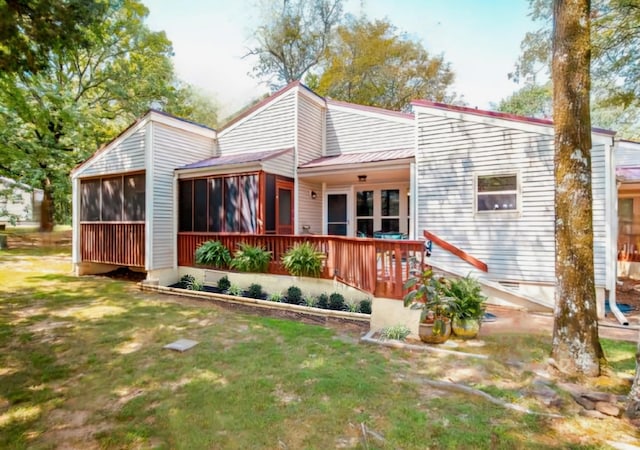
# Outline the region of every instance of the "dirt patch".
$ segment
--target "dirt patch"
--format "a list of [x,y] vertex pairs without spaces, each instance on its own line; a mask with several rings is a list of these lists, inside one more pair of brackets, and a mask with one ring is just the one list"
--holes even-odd
[[125,267],[122,267],[115,270],[102,274],[96,275],[97,276],[102,276],[114,279],[135,282],[140,282],[146,279],[146,272],[140,272],[131,270]]

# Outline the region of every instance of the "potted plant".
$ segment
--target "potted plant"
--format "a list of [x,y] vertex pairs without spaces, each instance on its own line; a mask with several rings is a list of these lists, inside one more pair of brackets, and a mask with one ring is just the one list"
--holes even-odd
[[219,241],[210,240],[203,243],[195,250],[195,263],[201,265],[212,266],[215,268],[224,268],[228,267],[231,261],[231,256],[229,250]]
[[322,262],[324,254],[318,251],[312,243],[308,242],[302,242],[289,249],[282,257],[282,263],[284,267],[292,276],[319,277],[322,271]]
[[444,295],[443,288],[445,282],[444,278],[434,276],[432,269],[429,268],[405,281],[404,288],[409,291],[403,298],[405,307],[421,310],[419,329],[419,336],[422,341],[428,343],[443,343],[448,339],[451,333],[451,319],[456,305],[451,297]]
[[464,339],[468,339],[475,338],[478,334],[480,329],[481,321],[485,313],[487,297],[482,292],[481,285],[476,279],[468,275],[466,277],[446,280],[442,287],[443,294],[453,299],[455,306],[453,313],[452,328],[455,335]]

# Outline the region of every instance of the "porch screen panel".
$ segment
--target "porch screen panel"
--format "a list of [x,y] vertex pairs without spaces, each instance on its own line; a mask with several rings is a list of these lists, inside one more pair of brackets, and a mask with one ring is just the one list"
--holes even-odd
[[123,191],[123,185],[121,177],[104,179],[103,178],[101,188],[102,198],[102,221],[122,221]]
[[373,236],[374,228],[374,191],[362,191],[357,193],[356,208],[357,218],[356,223],[358,236],[360,237]]
[[241,231],[244,232],[255,233],[257,230],[257,210],[256,206],[258,201],[257,188],[258,184],[256,175],[240,176],[241,198]]
[[101,185],[100,180],[81,181],[81,221],[89,221],[93,222],[100,221],[100,187]]
[[239,220],[239,177],[226,177],[225,180],[225,217],[225,231],[230,232],[235,232],[240,231]]
[[267,174],[266,177],[265,208],[265,231],[268,232],[275,233],[276,229],[276,217],[275,213],[276,209],[276,176],[272,174]]
[[192,218],[193,210],[192,198],[193,192],[193,184],[192,180],[184,180],[179,182],[179,231],[184,232],[188,232],[192,231],[193,222]]
[[209,180],[209,205],[208,212],[209,232],[219,232],[223,231],[224,215],[224,197],[223,178],[214,178]]
[[145,221],[145,174],[136,174],[138,175],[124,176],[124,221]]
[[194,194],[193,209],[193,231],[202,232],[207,232],[207,184],[208,184],[206,179],[195,179],[193,187]]

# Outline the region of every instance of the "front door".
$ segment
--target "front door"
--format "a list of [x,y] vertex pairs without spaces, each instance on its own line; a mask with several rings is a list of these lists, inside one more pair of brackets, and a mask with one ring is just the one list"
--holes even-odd
[[281,234],[288,235],[293,234],[294,215],[293,210],[293,183],[285,182],[278,180],[276,183],[276,234]]
[[339,235],[346,236],[348,233],[348,195],[341,193],[327,194],[327,234],[332,235]]

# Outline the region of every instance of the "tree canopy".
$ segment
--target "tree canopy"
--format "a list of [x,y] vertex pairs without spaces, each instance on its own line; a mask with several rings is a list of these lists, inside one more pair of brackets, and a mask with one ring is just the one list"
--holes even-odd
[[[640,134],[640,67],[637,63],[637,56],[640,52],[640,0],[593,0],[591,11],[591,51],[592,55],[591,74],[593,82],[592,97],[593,125],[618,130],[624,138],[637,138]],[[542,24],[538,30],[526,34],[521,44],[522,53],[517,62],[514,71],[510,76],[517,81],[525,81],[527,86],[536,85],[547,78],[550,72],[551,56],[552,11],[551,0],[529,0],[530,17]],[[515,98],[521,98],[530,92],[525,88],[515,94]],[[513,98],[504,103],[506,109],[513,105]]]
[[453,100],[453,94],[448,91],[455,78],[449,64],[445,62],[442,55],[432,56],[424,48],[421,43],[410,39],[401,33],[386,19],[370,21],[365,17],[357,18],[350,17],[347,22],[337,28],[337,37],[334,45],[329,52],[315,87],[319,94],[346,101],[395,110],[406,110],[410,101],[419,98],[445,102]]
[[332,39],[334,27],[340,22],[342,15],[342,0],[267,0],[263,9],[264,21],[255,32],[256,45],[248,53],[259,57],[253,72],[254,77],[267,81],[275,90],[292,81],[299,80],[324,57]]
[[49,52],[71,47],[87,47],[90,43],[83,30],[94,24],[106,11],[109,3],[99,0],[5,0],[0,3],[0,72],[36,72],[47,67]]
[[101,144],[112,138],[135,118],[151,107],[163,108],[179,95],[185,95],[176,84],[171,61],[172,47],[164,32],[150,31],[143,22],[149,11],[137,0],[114,0],[106,3],[109,7],[91,9],[94,16],[82,30],[82,44],[57,45],[39,49],[38,60],[43,62],[35,73],[18,65],[15,71],[0,72],[0,146],[3,150],[0,154],[0,174],[44,190],[44,196],[41,228],[46,231],[54,225],[54,214],[59,220],[69,213],[70,197],[69,172],[77,164],[85,159]]

